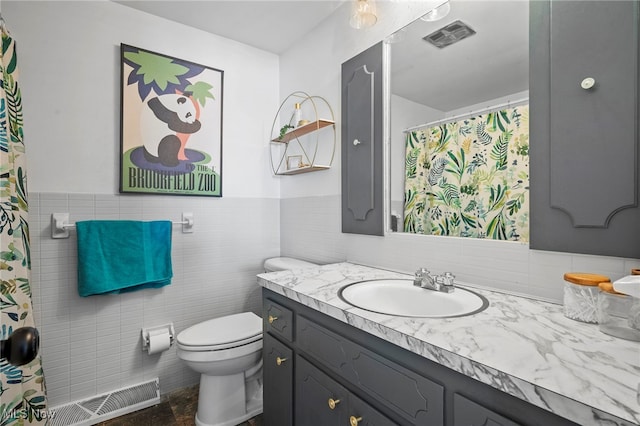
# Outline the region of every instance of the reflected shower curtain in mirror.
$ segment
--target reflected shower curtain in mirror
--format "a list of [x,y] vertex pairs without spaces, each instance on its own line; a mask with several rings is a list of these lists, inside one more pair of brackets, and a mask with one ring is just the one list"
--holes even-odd
[[408,132],[406,140],[405,175],[404,231],[414,233],[521,241],[529,241],[529,114],[528,105],[523,105]]
[[[0,281],[0,336],[3,340],[9,337],[15,329],[25,326],[35,326],[30,289],[30,261],[27,193],[26,182],[25,149],[23,138],[23,125],[21,95],[18,79],[17,60],[14,41],[7,32],[0,16],[2,48],[1,66],[2,78],[0,89]],[[0,425],[46,424],[46,406],[45,383],[39,355],[34,361],[21,367],[16,367],[8,364],[5,359],[0,359]]]

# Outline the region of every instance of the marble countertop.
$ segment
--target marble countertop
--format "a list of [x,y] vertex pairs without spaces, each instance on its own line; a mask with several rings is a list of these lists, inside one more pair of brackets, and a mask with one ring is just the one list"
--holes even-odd
[[503,391],[583,425],[640,425],[640,343],[616,338],[600,332],[597,325],[582,323],[565,318],[560,305],[474,288],[489,300],[490,305],[486,310],[471,316],[455,318],[407,318],[374,313],[351,306],[338,297],[338,290],[349,283],[370,279],[391,278],[413,278],[409,275],[348,263],[338,263],[309,268],[260,274],[257,281],[260,285],[300,303]]

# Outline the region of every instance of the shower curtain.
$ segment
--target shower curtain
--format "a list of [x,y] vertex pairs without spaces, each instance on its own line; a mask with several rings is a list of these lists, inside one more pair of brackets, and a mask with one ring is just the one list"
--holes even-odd
[[404,232],[519,241],[529,241],[529,116],[528,105],[522,105],[420,129],[408,133],[406,142],[405,179]]
[[[6,30],[4,23],[0,16],[1,48],[0,66],[2,73],[0,92],[0,309],[0,339],[7,339],[15,329],[25,326],[35,326],[32,306],[30,284],[30,261],[27,192],[27,177],[25,163],[25,148],[23,138],[23,123],[20,87],[18,81],[17,59],[14,41]],[[39,355],[34,361],[21,367],[12,366],[4,359],[0,359],[0,426],[31,424],[47,424],[47,411],[44,378]]]

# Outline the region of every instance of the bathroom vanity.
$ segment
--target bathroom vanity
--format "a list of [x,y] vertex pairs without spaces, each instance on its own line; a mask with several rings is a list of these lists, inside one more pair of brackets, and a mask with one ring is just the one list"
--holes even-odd
[[372,279],[413,278],[403,274],[347,263],[258,275],[258,283],[263,286],[264,360],[264,421],[270,425],[546,425],[632,425],[640,423],[638,388],[640,384],[640,351],[637,343],[618,339],[600,333],[597,326],[572,321],[563,316],[561,306],[519,297],[477,289],[490,303],[486,310],[469,316],[453,318],[407,318],[376,313],[350,306],[338,296],[340,288],[355,282]]

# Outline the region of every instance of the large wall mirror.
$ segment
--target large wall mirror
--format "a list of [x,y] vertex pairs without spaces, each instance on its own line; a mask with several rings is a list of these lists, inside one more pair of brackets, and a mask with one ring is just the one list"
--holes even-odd
[[391,227],[394,231],[426,234],[527,241],[529,236],[528,193],[528,163],[529,1],[513,1],[451,0],[436,11],[440,14],[450,9],[444,18],[432,22],[428,14],[388,37],[390,56],[389,184]]

